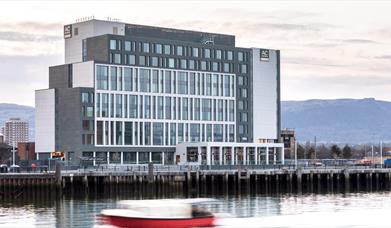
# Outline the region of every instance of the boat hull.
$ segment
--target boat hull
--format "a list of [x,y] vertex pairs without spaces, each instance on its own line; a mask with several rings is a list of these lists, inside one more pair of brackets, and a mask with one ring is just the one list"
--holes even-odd
[[149,218],[134,218],[128,217],[112,216],[102,215],[103,223],[108,225],[112,225],[114,226],[126,228],[179,228],[202,227],[213,227],[214,217],[195,218],[183,219],[161,219],[157,218],[153,219]]

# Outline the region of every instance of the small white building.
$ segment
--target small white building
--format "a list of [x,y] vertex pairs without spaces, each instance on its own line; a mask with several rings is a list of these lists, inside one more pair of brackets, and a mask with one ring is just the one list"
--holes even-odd
[[284,147],[283,143],[245,143],[211,142],[194,143],[189,142],[177,144],[175,155],[176,163],[180,165],[259,165],[280,164],[284,164]]

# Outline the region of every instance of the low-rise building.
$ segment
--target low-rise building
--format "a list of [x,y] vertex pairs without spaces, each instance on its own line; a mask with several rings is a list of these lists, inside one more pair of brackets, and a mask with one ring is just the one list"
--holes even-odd
[[28,161],[32,160],[36,160],[35,147],[35,143],[33,142],[28,142],[26,143],[18,143],[18,156],[20,161],[24,160]]

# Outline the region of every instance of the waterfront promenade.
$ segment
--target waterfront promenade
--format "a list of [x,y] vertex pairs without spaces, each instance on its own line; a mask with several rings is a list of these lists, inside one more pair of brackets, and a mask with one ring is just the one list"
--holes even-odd
[[186,188],[199,188],[216,186],[231,187],[245,187],[262,186],[268,188],[287,188],[295,191],[299,191],[304,188],[307,189],[359,188],[363,186],[369,188],[374,187],[391,187],[391,169],[389,168],[358,166],[327,166],[323,167],[309,166],[304,166],[300,167],[279,165],[268,165],[202,166],[166,166],[158,165],[128,166],[103,166],[94,168],[78,169],[70,170],[58,164],[55,171],[47,173],[4,173],[0,174],[0,188],[27,186],[50,186],[59,189],[80,188],[87,189],[99,186],[107,186],[127,184],[130,185],[169,185]]

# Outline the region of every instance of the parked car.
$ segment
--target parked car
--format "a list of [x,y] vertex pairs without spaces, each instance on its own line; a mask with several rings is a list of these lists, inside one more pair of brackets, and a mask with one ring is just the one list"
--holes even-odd
[[8,171],[8,165],[6,164],[0,164],[0,173],[7,173]]

